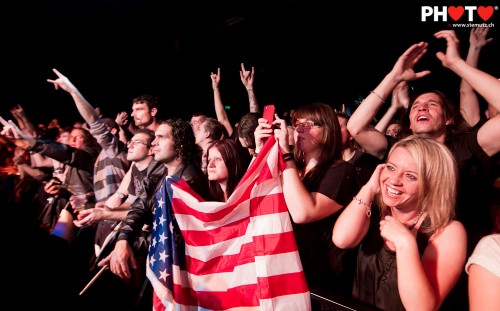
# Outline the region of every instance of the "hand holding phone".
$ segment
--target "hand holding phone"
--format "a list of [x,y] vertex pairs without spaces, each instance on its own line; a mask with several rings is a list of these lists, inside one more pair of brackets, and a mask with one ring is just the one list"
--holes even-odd
[[264,106],[263,118],[265,118],[268,122],[268,124],[272,125],[275,115],[275,106],[272,104]]

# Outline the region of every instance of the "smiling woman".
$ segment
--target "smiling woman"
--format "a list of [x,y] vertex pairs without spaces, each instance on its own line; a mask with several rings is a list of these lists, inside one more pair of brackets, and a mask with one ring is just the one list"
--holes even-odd
[[[378,166],[371,178],[342,213],[334,226],[332,240],[340,248],[351,248],[359,245],[355,280],[353,290],[354,297],[383,310],[423,309],[434,310],[439,308],[460,277],[465,262],[467,245],[465,229],[462,224],[454,219],[458,174],[458,168],[453,156],[445,145],[434,140],[415,136],[410,136],[396,143],[390,150],[387,162]],[[372,215],[366,213],[366,207],[371,204],[366,202],[378,202],[379,209],[374,209]]]

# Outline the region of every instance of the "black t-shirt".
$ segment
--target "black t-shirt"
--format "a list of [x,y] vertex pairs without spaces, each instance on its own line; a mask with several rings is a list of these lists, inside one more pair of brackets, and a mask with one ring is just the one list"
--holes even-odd
[[457,219],[463,223],[468,233],[468,254],[470,254],[481,237],[491,232],[493,228],[493,223],[488,210],[493,203],[494,184],[495,176],[493,157],[489,157],[478,143],[477,134],[480,127],[475,127],[473,131],[463,136],[455,145],[450,147],[450,149],[456,158],[459,169],[459,184],[457,198],[457,205],[456,209]]
[[360,150],[356,150],[354,155],[348,162],[354,165],[359,178],[360,184],[363,185],[367,183],[374,171],[378,164],[382,164],[382,161],[376,157],[368,153],[364,152]]
[[128,189],[129,194],[137,196],[144,188],[143,183],[144,179],[147,175],[147,168],[141,171],[138,169],[136,165],[133,165],[132,168],[131,176],[131,180]]
[[[332,243],[332,232],[335,222],[340,214],[344,208],[331,215],[321,220],[312,223],[304,224],[297,224],[292,222],[295,237],[307,282],[311,290],[318,288],[325,289],[335,293],[350,296],[351,292],[351,288],[356,250],[345,251],[338,248]],[[318,192],[332,199],[339,204],[345,207],[360,189],[356,171],[352,164],[345,162],[341,162],[331,166],[325,173],[321,181],[315,185],[305,184],[305,186],[309,192]]]

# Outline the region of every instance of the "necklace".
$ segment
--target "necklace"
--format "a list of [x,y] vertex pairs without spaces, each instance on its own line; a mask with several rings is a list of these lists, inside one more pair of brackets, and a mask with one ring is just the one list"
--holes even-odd
[[412,222],[408,227],[409,230],[412,230],[418,222],[423,212],[421,211],[420,211],[417,216],[416,216]]

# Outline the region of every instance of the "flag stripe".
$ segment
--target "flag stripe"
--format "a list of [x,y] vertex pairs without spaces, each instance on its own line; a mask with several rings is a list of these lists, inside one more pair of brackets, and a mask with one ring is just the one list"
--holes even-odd
[[237,285],[222,291],[218,291],[211,288],[208,290],[199,289],[195,290],[189,287],[185,287],[175,284],[174,287],[175,298],[178,303],[184,305],[200,305],[209,310],[224,310],[242,305],[247,306],[259,306],[259,301],[256,295],[251,295],[247,294],[258,292],[263,299],[269,299],[280,296],[297,294],[308,290],[306,284],[303,280],[303,276],[301,272],[296,273],[291,273],[287,275],[277,275],[273,277],[263,278],[259,278],[257,284]]
[[[245,235],[251,222],[253,228],[260,223],[259,230],[263,230],[264,224],[271,225],[279,225],[286,226],[285,221],[289,218],[288,211],[274,209],[271,214],[263,208],[254,214],[263,216],[249,217],[250,210],[247,208],[239,214],[245,214],[231,219],[224,219],[216,224],[208,223],[203,231],[203,224],[193,217],[185,214],[176,216],[179,226],[183,227],[185,223],[191,223],[187,227],[183,232],[187,243],[194,246],[204,246],[218,243],[222,241],[236,238]],[[260,201],[264,201],[281,202],[278,200],[274,200],[274,195],[270,195]],[[272,230],[278,230],[274,227],[270,227],[268,232],[262,232],[263,234],[268,233],[272,233]],[[225,225],[220,225],[220,222],[225,222]],[[272,203],[265,206],[272,207]],[[290,227],[285,229],[293,230]]]
[[[237,264],[244,264],[250,262],[254,262],[254,257],[256,253],[256,247],[254,242],[250,241],[244,244],[239,248],[239,252],[234,252],[231,254],[222,253],[207,260],[200,260],[199,258],[191,256],[191,250],[198,251],[200,256],[207,256],[206,252],[197,250],[187,246],[187,250],[186,261],[188,262],[189,272],[196,275],[232,271]],[[284,234],[269,235],[263,236],[256,236],[255,241],[260,240],[258,245],[266,245],[267,249],[263,250],[261,256],[270,255],[295,251],[293,246],[294,240],[293,232],[289,232]]]

